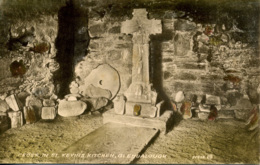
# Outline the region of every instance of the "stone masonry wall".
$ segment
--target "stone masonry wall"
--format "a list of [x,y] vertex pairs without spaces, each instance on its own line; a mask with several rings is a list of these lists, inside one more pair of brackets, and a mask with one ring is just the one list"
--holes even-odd
[[[125,1],[75,1],[77,5],[85,7],[88,11],[88,29],[90,37],[90,42],[86,56],[76,67],[75,73],[82,81],[91,71],[91,70],[101,64],[106,63],[112,66],[119,72],[121,80],[121,86],[120,93],[123,93],[128,87],[131,82],[131,66],[132,36],[120,33],[121,22],[132,18],[132,8],[146,8],[148,11],[148,19],[156,18],[162,20],[162,25],[163,31],[161,35],[151,36],[150,49],[151,79],[160,96],[173,100],[177,91],[183,91],[188,99],[192,99],[195,95],[199,103],[205,94],[220,96],[223,104],[230,105],[235,105],[238,99],[247,94],[253,104],[259,104],[259,95],[255,92],[259,84],[259,66],[258,37],[253,35],[258,34],[258,22],[254,21],[254,27],[248,27],[249,20],[257,20],[258,15],[253,16],[248,16],[258,10],[252,6],[246,5],[251,13],[244,14],[243,6],[232,2],[224,4],[230,7],[229,11],[221,11],[222,7],[220,3],[213,2],[205,5],[204,0],[204,10],[209,11],[209,16],[204,15],[205,11],[201,10],[197,4],[182,3],[178,4],[171,1]],[[215,6],[222,15],[210,11]],[[238,11],[245,16],[236,16]],[[193,5],[194,9],[189,8]]]
[[[163,98],[172,101],[178,91],[183,91],[188,99],[192,99],[196,94],[198,103],[205,94],[210,94],[220,96],[223,104],[235,105],[241,97],[247,95],[253,104],[259,104],[259,95],[256,90],[259,86],[259,50],[258,46],[259,24],[258,14],[259,4],[254,1],[245,1],[241,0],[220,2],[203,0],[195,1],[177,1],[165,0],[161,1],[151,0],[71,0],[67,2],[67,8],[74,8],[74,14],[67,13],[68,17],[75,18],[74,23],[70,28],[75,33],[70,35],[69,40],[75,39],[71,49],[72,55],[68,58],[74,60],[70,67],[62,63],[63,68],[71,68],[75,78],[79,78],[79,85],[83,85],[83,81],[95,67],[106,62],[118,71],[121,82],[120,93],[124,92],[131,82],[132,54],[132,36],[120,33],[121,22],[132,18],[132,8],[146,8],[148,12],[148,18],[162,20],[163,33],[151,36],[150,47],[150,76],[155,88]],[[66,0],[48,1],[20,1],[0,1],[0,31],[1,35],[0,42],[0,95],[16,93],[23,91],[35,93],[39,97],[47,97],[56,89],[53,80],[53,72],[59,68],[63,60],[56,62],[57,48],[56,42],[59,24],[58,11],[66,5]],[[66,52],[70,42],[64,46],[64,56],[58,57],[62,59],[67,58]],[[12,64],[14,71],[9,70]],[[69,77],[66,81],[72,80]],[[59,81],[64,80],[59,77]]]
[[1,1],[0,7],[1,9],[1,20],[0,31],[1,35],[0,48],[0,93],[3,99],[8,95],[13,94],[28,93],[24,95],[33,94],[40,98],[49,98],[54,93],[55,88],[53,82],[53,72],[59,69],[59,64],[54,59],[56,52],[55,42],[58,31],[58,11],[61,6],[66,4],[64,1],[32,1]]

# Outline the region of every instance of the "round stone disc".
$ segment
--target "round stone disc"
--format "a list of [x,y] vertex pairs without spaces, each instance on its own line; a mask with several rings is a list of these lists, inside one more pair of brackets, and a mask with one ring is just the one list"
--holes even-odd
[[116,95],[118,92],[120,88],[120,78],[118,73],[114,68],[107,64],[102,64],[104,65],[100,65],[91,72],[84,80],[84,88],[86,88],[90,85],[92,84],[93,86],[101,88],[110,91],[112,95],[109,99],[113,99]]

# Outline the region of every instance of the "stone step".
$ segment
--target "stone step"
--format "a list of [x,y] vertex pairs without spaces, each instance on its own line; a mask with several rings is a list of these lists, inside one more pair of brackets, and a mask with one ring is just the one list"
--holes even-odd
[[151,141],[159,135],[159,130],[149,128],[128,126],[123,124],[113,123],[108,123],[94,131],[89,134],[73,144],[61,152],[55,163],[81,163],[118,164],[128,164],[133,162],[144,150]]
[[169,110],[165,111],[160,117],[151,118],[147,117],[136,116],[128,115],[120,115],[115,113],[114,110],[114,109],[108,111],[103,114],[103,123],[111,123],[109,122],[124,124],[132,126],[143,127],[159,129],[161,132],[166,133],[167,133],[168,130],[167,130],[170,126],[172,120],[173,112]]

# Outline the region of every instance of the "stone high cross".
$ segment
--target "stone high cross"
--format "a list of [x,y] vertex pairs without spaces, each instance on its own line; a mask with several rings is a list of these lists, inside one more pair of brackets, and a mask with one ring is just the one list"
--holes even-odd
[[[161,20],[157,20],[153,19],[149,20],[147,17],[147,13],[146,9],[134,9],[133,13],[133,17],[131,20],[127,20],[122,23],[121,32],[121,33],[132,34],[133,36],[133,50],[132,65],[133,63],[132,70],[132,83],[129,88],[128,93],[134,93],[135,96],[138,96],[149,95],[149,88],[150,84],[149,79],[149,44],[150,38],[148,37],[152,34],[157,34],[162,32],[162,29]],[[149,96],[145,96],[145,98],[149,99]]]

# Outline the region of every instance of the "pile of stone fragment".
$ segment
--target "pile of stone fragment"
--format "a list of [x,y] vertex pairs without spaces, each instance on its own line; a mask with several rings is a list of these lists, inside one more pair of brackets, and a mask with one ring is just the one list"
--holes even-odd
[[10,128],[17,128],[22,126],[25,124],[32,124],[40,120],[54,120],[57,115],[64,117],[73,117],[81,115],[84,113],[93,114],[99,114],[106,110],[105,108],[109,109],[111,105],[109,101],[106,97],[100,96],[100,92],[102,95],[101,89],[95,87],[91,85],[86,89],[92,97],[84,96],[78,93],[78,85],[73,81],[70,86],[71,93],[65,96],[64,99],[59,99],[54,93],[50,98],[46,99],[36,97],[34,94],[26,95],[22,97],[18,95],[14,94],[0,98],[0,133],[4,132]]
[[224,103],[225,101],[224,99],[218,96],[211,95],[207,94],[200,98],[193,96],[188,98],[183,91],[180,91],[175,94],[174,102],[172,102],[173,110],[174,110],[182,115],[184,119],[197,118],[201,120],[206,120],[213,121],[219,119],[234,119],[239,120],[245,122],[246,128],[250,131],[257,129],[259,125],[259,105],[255,105],[251,103],[249,98],[246,95],[240,98],[235,105],[229,105]]
[[20,127],[25,124],[31,124],[41,119],[50,120],[54,119],[56,116],[56,112],[57,106],[56,102],[57,96],[53,95],[50,99],[44,99],[42,100],[38,98],[32,94],[30,95],[26,94],[23,98],[19,95],[12,94],[4,98],[0,99],[0,118],[1,116],[0,123],[0,132],[2,132],[10,128],[15,128]]

